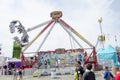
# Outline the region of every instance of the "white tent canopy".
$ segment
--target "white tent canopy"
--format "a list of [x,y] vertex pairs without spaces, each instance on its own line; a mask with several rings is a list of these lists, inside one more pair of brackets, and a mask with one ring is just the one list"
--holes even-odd
[[5,62],[21,62],[21,59],[13,58],[10,59]]

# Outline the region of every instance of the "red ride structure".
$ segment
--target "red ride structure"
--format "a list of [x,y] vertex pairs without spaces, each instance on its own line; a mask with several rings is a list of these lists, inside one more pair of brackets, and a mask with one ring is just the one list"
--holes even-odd
[[[78,45],[80,47],[79,50],[83,51],[86,55],[84,61],[84,65],[87,65],[85,64],[90,63],[94,65],[94,68],[97,68],[98,67],[97,64],[96,49],[90,42],[79,33],[68,24],[63,20],[61,19],[62,15],[62,12],[60,11],[54,11],[50,13],[50,15],[52,19],[43,23],[40,24],[34,27],[30,28],[27,30],[25,31],[28,32],[38,28],[39,27],[44,26],[42,25],[46,25],[37,35],[33,40],[30,41],[32,42],[30,42],[23,48],[21,53],[22,65],[23,68],[32,68],[35,64],[36,63],[38,62],[37,55],[38,52],[41,52],[38,50],[40,50],[45,41],[48,36],[48,34],[49,34],[56,23],[60,24],[63,29],[68,33],[68,35],[72,36],[71,37]],[[41,36],[49,27],[51,27],[49,31],[48,32],[48,33],[45,37],[43,41],[36,52],[35,51],[36,55],[37,56],[32,57],[32,62],[31,62],[24,56],[25,52],[31,45],[32,44],[37,40],[37,38]],[[88,45],[89,45],[90,48],[83,48],[77,40],[71,33],[71,32],[76,36],[82,40]],[[78,50],[76,49],[71,49],[67,50],[63,50],[66,51],[70,51],[68,50],[74,51]],[[91,50],[90,54],[88,56],[87,50]],[[93,58],[92,59],[92,60],[89,59]],[[59,54],[59,51],[58,52]]]

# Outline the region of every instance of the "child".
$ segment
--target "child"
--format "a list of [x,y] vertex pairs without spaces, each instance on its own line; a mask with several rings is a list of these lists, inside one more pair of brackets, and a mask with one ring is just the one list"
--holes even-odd
[[74,76],[74,80],[79,80],[77,68],[75,70]]

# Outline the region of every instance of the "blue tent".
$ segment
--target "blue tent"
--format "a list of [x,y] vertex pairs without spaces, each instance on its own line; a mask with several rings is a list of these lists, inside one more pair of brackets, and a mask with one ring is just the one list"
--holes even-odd
[[116,49],[115,49],[110,45],[106,48],[101,48],[97,51],[97,55],[100,61],[101,60],[113,60],[114,64],[114,65],[118,65],[117,54],[116,53]]

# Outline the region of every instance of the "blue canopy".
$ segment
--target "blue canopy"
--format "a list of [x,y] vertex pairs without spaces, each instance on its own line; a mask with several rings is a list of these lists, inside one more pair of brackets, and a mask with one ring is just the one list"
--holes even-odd
[[101,48],[97,51],[97,55],[100,61],[101,60],[113,60],[114,64],[114,65],[118,65],[117,55],[116,50],[117,49],[115,49],[110,45],[106,48]]

